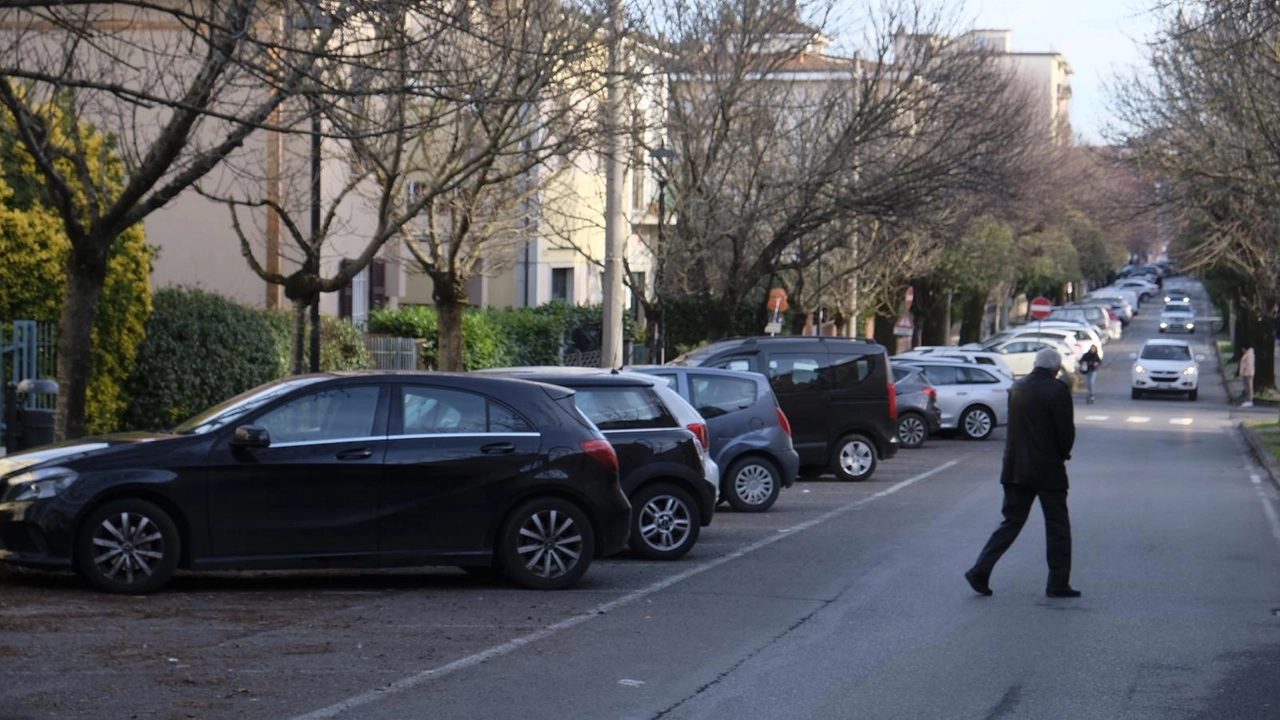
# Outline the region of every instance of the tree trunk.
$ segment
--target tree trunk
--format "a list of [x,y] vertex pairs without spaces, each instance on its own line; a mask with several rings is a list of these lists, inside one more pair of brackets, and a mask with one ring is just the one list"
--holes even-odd
[[445,372],[463,372],[464,368],[463,350],[464,346],[463,327],[463,315],[469,299],[465,287],[461,285],[453,275],[433,279],[435,285],[434,300],[437,312],[438,370]]
[[[102,296],[107,268],[106,255],[78,250],[74,242],[68,258],[65,296],[60,318],[57,354],[57,370],[59,387],[55,417],[55,439],[60,440],[74,439],[84,435],[87,390],[92,371],[92,336],[96,311]],[[88,240],[83,244],[101,244]]]
[[962,302],[963,313],[959,340],[960,344],[973,343],[981,341],[982,326],[985,313],[986,299],[984,295],[974,292],[965,295]]
[[897,346],[897,337],[893,332],[897,317],[880,313],[875,316],[874,327],[874,339],[880,344],[886,347],[891,355],[895,353]]
[[306,337],[308,304],[302,300],[295,300],[294,305],[294,329],[292,341],[291,360],[290,364],[294,375],[300,375],[306,373],[305,341]]

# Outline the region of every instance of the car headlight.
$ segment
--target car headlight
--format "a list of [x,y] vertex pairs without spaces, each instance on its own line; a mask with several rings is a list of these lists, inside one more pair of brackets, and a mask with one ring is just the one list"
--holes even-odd
[[1139,364],[1133,367],[1134,372],[1140,374],[1144,374],[1147,372],[1146,368]]
[[1195,375],[1197,372],[1197,368],[1194,366],[1190,366],[1183,369],[1182,375]]
[[1167,329],[1168,325],[1166,322],[1160,322],[1159,327],[1163,329]]
[[1191,330],[1189,329],[1194,329],[1194,323],[1186,323],[1185,328]]
[[77,473],[67,468],[53,467],[24,472],[6,479],[7,486],[4,502],[19,502],[54,497],[67,488],[78,477]]

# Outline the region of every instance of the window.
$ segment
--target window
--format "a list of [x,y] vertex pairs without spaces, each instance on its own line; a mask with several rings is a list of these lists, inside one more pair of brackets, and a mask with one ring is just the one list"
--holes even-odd
[[573,302],[573,268],[556,268],[552,269],[551,292],[551,299],[566,302]]
[[439,388],[419,387],[407,387],[403,390],[401,407],[402,417],[402,434],[409,435],[484,433],[489,432],[531,432],[531,426],[510,410],[481,396],[470,393]]
[[373,433],[380,390],[378,386],[355,386],[322,391],[293,400],[259,418],[256,423],[268,431],[274,443],[336,440],[368,437]]
[[996,365],[994,359],[988,357],[978,356],[975,359],[978,364],[982,364],[992,366]]
[[936,386],[951,385],[955,385],[960,383],[959,368],[948,366],[929,366],[923,369],[923,373],[929,383]]
[[575,401],[580,411],[601,430],[628,430],[677,427],[674,419],[651,391],[644,388],[596,388],[576,388]]
[[1150,345],[1143,348],[1141,355],[1141,359],[1156,360],[1179,360],[1183,361],[1191,359],[1191,354],[1188,346],[1174,345]]
[[969,367],[959,369],[962,382],[969,384],[990,384],[999,383],[998,379],[985,370]]
[[847,389],[857,386],[870,376],[872,369],[872,361],[866,356],[844,356],[835,358],[828,371],[832,379],[834,388]]
[[750,360],[744,357],[730,357],[706,365],[709,367],[744,372],[748,372],[752,371]]
[[690,389],[691,403],[705,419],[710,419],[747,409],[756,403],[758,386],[752,380],[704,375],[690,374]]
[[768,376],[776,393],[791,393],[817,390],[823,386],[818,372],[824,364],[817,356],[810,354],[791,354],[782,353],[771,355],[768,364]]
[[671,390],[678,393],[678,376],[674,374],[657,373],[653,373],[654,376],[663,379]]

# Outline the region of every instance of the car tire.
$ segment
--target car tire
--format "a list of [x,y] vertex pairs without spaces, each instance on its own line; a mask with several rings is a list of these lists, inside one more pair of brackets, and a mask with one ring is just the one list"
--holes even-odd
[[675,560],[687,554],[696,543],[700,534],[701,520],[699,508],[690,493],[677,485],[666,483],[657,483],[640,488],[630,499],[632,508],[631,531],[628,543],[631,550],[640,557],[653,560]]
[[1131,399],[1137,400],[1141,398],[1141,391],[1135,388],[1131,390]]
[[1193,402],[1197,401],[1198,397],[1198,388],[1191,390],[1188,394],[1188,399]]
[[778,498],[782,483],[781,473],[773,462],[759,456],[749,456],[738,459],[731,464],[723,480],[722,496],[737,512],[764,512],[771,508]]
[[991,411],[983,407],[970,407],[959,418],[958,427],[967,439],[974,440],[984,440],[990,436],[996,425],[995,417]]
[[544,497],[531,500],[518,507],[509,517],[499,537],[498,559],[507,577],[514,582],[529,589],[556,590],[572,586],[585,574],[595,553],[595,541],[593,529],[585,513],[575,504],[560,497]]
[[94,587],[109,593],[138,595],[153,592],[168,582],[177,567],[181,552],[180,534],[170,515],[155,504],[139,499],[127,498],[107,502],[88,514],[76,532],[75,563],[77,572]]
[[876,448],[869,438],[859,433],[852,433],[843,437],[838,441],[832,454],[831,469],[838,480],[849,482],[863,481],[869,479],[875,471],[878,462]]
[[913,449],[921,447],[928,436],[928,423],[924,416],[914,412],[908,412],[900,415],[897,429],[900,448]]

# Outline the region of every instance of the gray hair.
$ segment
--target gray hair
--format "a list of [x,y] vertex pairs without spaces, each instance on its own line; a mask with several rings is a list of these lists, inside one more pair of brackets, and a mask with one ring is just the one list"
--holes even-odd
[[1047,347],[1037,352],[1034,361],[1034,367],[1056,371],[1060,369],[1062,364],[1062,359],[1060,353],[1055,349]]

